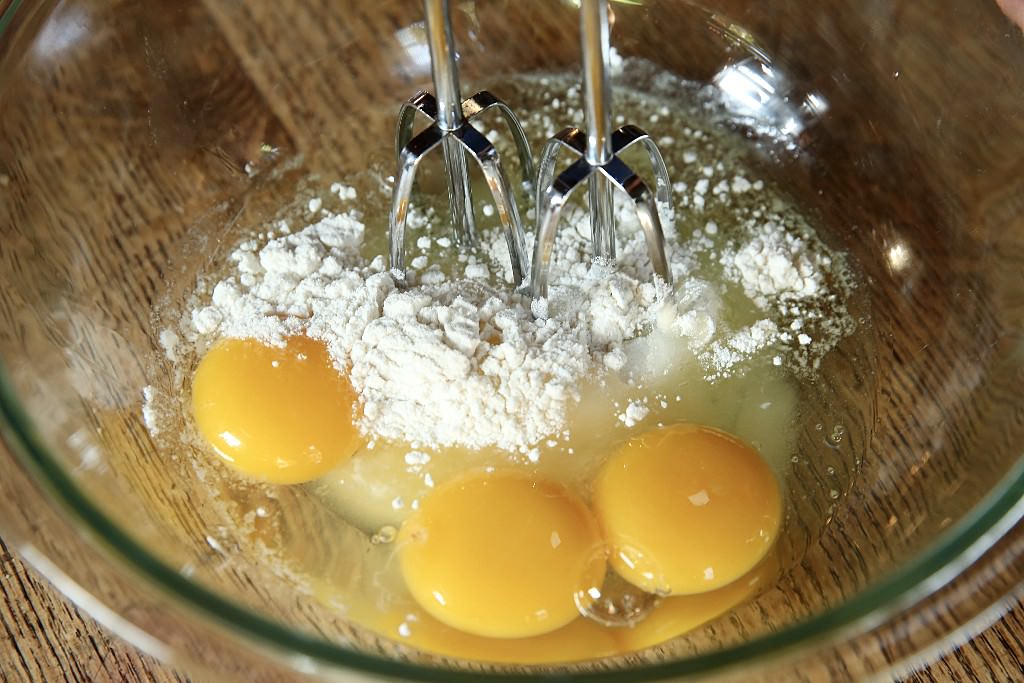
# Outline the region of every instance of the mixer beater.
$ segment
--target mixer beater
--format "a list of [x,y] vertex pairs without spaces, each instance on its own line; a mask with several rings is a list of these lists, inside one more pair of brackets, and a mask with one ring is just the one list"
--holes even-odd
[[[398,166],[393,193],[389,235],[390,264],[397,277],[405,278],[405,232],[412,189],[420,160],[438,146],[444,154],[453,236],[459,246],[473,246],[477,241],[472,194],[465,154],[467,150],[482,168],[503,225],[516,289],[540,301],[547,297],[548,274],[561,211],[575,189],[586,180],[588,188],[594,258],[613,264],[615,257],[614,190],[624,192],[634,206],[647,243],[649,259],[656,275],[670,283],[672,277],[666,257],[661,212],[671,216],[671,185],[661,152],[648,134],[632,124],[611,130],[610,26],[607,0],[582,0],[580,14],[584,92],[585,129],[566,127],[545,144],[536,177],[537,229],[532,264],[526,252],[523,229],[513,193],[494,145],[470,123],[472,118],[493,107],[501,112],[517,149],[525,183],[528,187],[534,171],[529,145],[518,119],[507,105],[485,90],[462,102],[461,98],[448,0],[424,0],[435,96],[421,91],[401,106],[397,132]],[[618,155],[637,143],[646,150],[656,184],[654,195],[645,183]],[[581,157],[556,176],[555,166],[560,148],[567,148]],[[417,111],[434,123],[413,137],[413,125]],[[545,306],[534,306],[535,314],[544,317]]]
[[[615,222],[613,208],[613,189],[624,191],[635,206],[640,225],[645,235],[650,261],[654,272],[666,282],[671,282],[659,209],[671,214],[671,185],[665,163],[657,146],[647,133],[632,124],[611,131],[611,87],[608,74],[610,57],[609,16],[607,0],[582,0],[580,15],[584,92],[585,132],[575,127],[564,128],[546,143],[539,164],[536,194],[537,230],[531,277],[530,292],[536,301],[546,297],[548,274],[560,214],[571,194],[584,181],[588,182],[592,238],[595,258],[613,262],[615,257]],[[653,198],[645,182],[617,156],[633,144],[641,144],[647,152],[656,181],[656,194]],[[555,178],[554,171],[558,150],[565,147],[581,156]],[[536,312],[543,312],[543,307],[534,307]]]
[[[633,124],[611,129],[610,41],[608,0],[582,0],[580,14],[586,131],[576,127],[564,128],[546,143],[539,163],[536,186],[537,233],[531,269],[518,209],[495,147],[469,121],[491,107],[500,109],[515,143],[527,187],[534,172],[531,153],[521,125],[509,107],[485,90],[462,102],[460,93],[447,0],[425,0],[426,21],[436,96],[421,91],[401,106],[397,135],[399,166],[394,188],[389,237],[391,269],[399,279],[404,278],[405,249],[404,238],[411,193],[418,165],[424,156],[439,146],[443,150],[454,238],[458,245],[471,248],[476,242],[474,211],[465,153],[469,152],[481,167],[498,210],[506,236],[516,291],[533,298],[533,313],[540,318],[546,317],[547,280],[560,214],[575,188],[586,180],[588,187],[594,260],[613,264],[615,257],[614,191],[623,191],[635,207],[655,275],[670,283],[672,277],[666,257],[661,211],[671,216],[671,186],[662,154],[648,134]],[[642,591],[610,571],[602,586],[577,597],[580,612],[605,626],[624,627],[638,623],[659,601],[661,597]],[[657,186],[653,195],[644,181],[617,155],[638,143],[647,153]],[[581,157],[556,176],[555,166],[560,148],[567,148]],[[426,115],[434,123],[416,136],[412,134],[416,112]]]
[[[485,111],[495,107],[500,111],[516,145],[525,184],[529,185],[534,172],[530,148],[520,123],[509,107],[489,92],[481,91],[464,101],[461,97],[448,0],[425,0],[425,14],[435,95],[420,91],[401,106],[397,131],[398,171],[395,178],[389,228],[390,269],[401,279],[405,277],[405,232],[411,195],[418,165],[425,156],[439,146],[443,152],[454,241],[461,246],[473,246],[477,241],[472,194],[466,159],[467,151],[481,167],[504,229],[509,252],[514,283],[518,287],[524,283],[529,266],[521,220],[510,183],[503,169],[498,152],[488,139],[469,122]],[[434,123],[413,137],[414,119],[418,111]]]

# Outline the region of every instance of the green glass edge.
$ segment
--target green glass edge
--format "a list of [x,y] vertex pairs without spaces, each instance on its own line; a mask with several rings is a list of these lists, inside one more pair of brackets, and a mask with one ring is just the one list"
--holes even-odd
[[13,20],[14,15],[22,3],[22,0],[13,0],[11,4],[7,9],[0,17],[0,38],[2,38],[5,31]]
[[[375,675],[396,676],[419,681],[479,681],[483,674],[413,666],[348,650],[280,626],[228,601],[192,582],[156,559],[89,501],[45,447],[13,391],[5,366],[0,362],[0,411],[4,441],[41,483],[53,493],[68,513],[104,544],[164,590],[186,599],[193,610],[224,626],[237,628],[250,637],[264,641],[278,649],[288,649],[329,664],[349,667]],[[1012,472],[958,524],[902,572],[896,572],[862,591],[857,597],[824,613],[771,634],[722,650],[679,661],[618,671],[568,674],[506,674],[485,676],[492,681],[559,680],[607,681],[611,683],[639,682],[714,672],[778,655],[799,646],[820,641],[872,614],[881,606],[890,605],[889,613],[899,610],[893,604],[921,598],[939,587],[921,590],[926,581],[963,554],[1009,514],[1016,513],[1016,518],[1006,520],[1008,528],[1024,514],[1024,507],[1014,510],[1024,497],[1024,453]],[[0,39],[10,25],[23,0],[13,0],[0,17]]]
[[[415,666],[352,651],[277,625],[192,582],[162,563],[127,535],[83,494],[68,474],[49,453],[15,395],[5,366],[0,362],[0,404],[5,440],[14,452],[56,496],[73,518],[124,560],[163,589],[186,600],[191,608],[212,620],[279,649],[286,649],[332,665],[340,665],[375,675],[396,676],[419,681],[479,681],[483,674]],[[714,672],[767,657],[827,637],[888,605],[893,611],[941,569],[967,551],[1012,511],[1016,518],[1004,520],[1008,529],[1024,512],[1024,464],[1024,456],[1002,482],[958,524],[902,572],[896,572],[862,591],[857,597],[822,614],[779,631],[733,647],[684,660],[617,671],[578,673],[570,677],[580,681],[637,682]],[[493,681],[566,680],[567,674],[518,673],[486,676]],[[937,589],[938,585],[925,589],[918,599]]]

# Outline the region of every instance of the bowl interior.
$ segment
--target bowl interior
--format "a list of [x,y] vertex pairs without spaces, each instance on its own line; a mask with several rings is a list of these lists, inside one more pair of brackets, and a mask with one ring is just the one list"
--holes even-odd
[[[214,0],[79,0],[14,15],[0,59],[0,306],[6,413],[40,470],[89,525],[102,515],[116,532],[107,542],[156,582],[155,565],[238,610],[228,618],[242,633],[267,622],[282,633],[314,638],[345,663],[353,650],[424,666],[439,666],[438,657],[392,644],[352,624],[315,576],[345,576],[363,539],[303,489],[270,488],[195,467],[196,449],[176,437],[185,424],[170,424],[155,438],[142,422],[143,386],[172,389],[180,379],[161,353],[159,332],[179,316],[199,274],[213,268],[238,239],[307,199],[318,185],[390,166],[397,102],[430,82],[417,2],[237,3]],[[1020,456],[1024,425],[1024,42],[993,3],[761,3],[732,0],[713,9],[667,1],[615,5],[614,45],[622,56],[642,58],[684,79],[710,84],[729,65],[756,64],[781,79],[762,107],[724,123],[747,148],[753,164],[817,219],[824,239],[848,253],[862,275],[856,313],[870,333],[833,351],[803,398],[795,460],[785,485],[796,510],[778,584],[727,616],[627,662],[602,662],[602,670],[669,662],[681,672],[727,661],[730,649],[761,638],[804,639],[795,625],[847,610],[830,625],[888,608],[909,587],[897,579],[934,574],[983,534],[1021,494]],[[577,24],[571,3],[489,1],[459,4],[455,14],[464,89],[500,85],[512,73],[577,69]],[[797,117],[800,129],[773,137],[760,125],[780,112]]]

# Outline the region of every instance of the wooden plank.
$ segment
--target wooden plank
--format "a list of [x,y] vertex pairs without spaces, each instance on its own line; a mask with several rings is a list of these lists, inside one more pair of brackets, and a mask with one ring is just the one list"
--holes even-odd
[[[32,569],[10,552],[0,538],[0,683],[33,683],[59,681],[72,683],[189,683],[189,678],[110,635],[92,619],[70,603]],[[958,683],[962,681],[1011,681],[1024,679],[1024,604],[1016,603],[1001,619],[977,635],[968,643],[951,651],[929,666],[903,679],[909,683]]]
[[[3,254],[11,268],[32,268],[37,226],[105,225],[106,231],[82,235],[72,230],[57,231],[69,252],[81,255],[78,269],[34,274],[57,291],[73,281],[85,312],[90,310],[87,292],[118,274],[92,265],[93,255],[118,253],[126,267],[146,273],[103,307],[114,327],[145,328],[148,308],[166,284],[168,253],[199,210],[244,188],[244,163],[259,158],[263,145],[306,154],[309,168],[341,172],[361,163],[367,154],[390,155],[391,119],[386,114],[366,121],[360,112],[389,111],[427,77],[415,60],[384,63],[372,44],[393,41],[415,21],[417,3],[382,0],[340,16],[329,0],[292,3],[220,1],[139,3],[117,0],[96,5],[94,46],[144,55],[142,62],[119,63],[113,72],[76,72],[76,65],[35,65],[29,74],[54,116],[42,120],[38,111],[0,119],[0,163],[10,159],[11,203],[3,208],[17,225]],[[986,389],[969,405],[947,406],[948,379],[976,371],[970,354],[950,355],[951,348],[981,351],[999,325],[948,244],[913,243],[923,268],[950,263],[948,271],[914,282],[906,299],[877,307],[878,323],[897,333],[881,359],[882,433],[861,476],[878,476],[907,513],[892,530],[890,503],[883,495],[855,499],[859,514],[837,517],[826,539],[765,602],[784,621],[821,596],[839,602],[847,585],[863,580],[864,555],[890,553],[905,529],[942,520],[933,510],[962,486],[983,486],[992,479],[978,463],[964,457],[972,433],[961,434],[924,469],[910,456],[878,469],[879,455],[904,452],[929,444],[937,423],[981,424],[985,416],[1002,415],[1010,422],[1019,408],[1013,389]],[[2,680],[184,680],[123,646],[105,639],[100,630],[5,553],[4,557]],[[1004,621],[917,676],[917,680],[1005,680],[1020,672],[1023,628],[1019,605]],[[988,185],[1021,167],[1021,145],[992,148],[977,130],[953,131],[974,162],[998,170],[948,195],[954,205],[979,196],[976,233],[955,246],[968,249],[1013,221],[1012,204]],[[168,497],[169,481],[142,473],[144,457],[156,457],[140,430],[134,405],[99,425],[108,444],[126,443],[133,455],[115,471],[141,483],[137,497],[166,514],[166,531],[189,529],[198,537],[206,522],[186,504]],[[542,44],[546,63],[566,64],[573,60],[572,23],[563,6],[532,14],[510,3],[496,4],[517,15],[517,41],[499,52],[523,69],[538,62]],[[898,166],[889,140],[855,140],[867,168],[854,187],[833,186],[809,174],[793,192],[851,194],[869,204],[885,189],[878,177],[909,177],[932,158],[913,166]],[[111,366],[116,337],[104,341],[85,315],[69,325],[96,364],[83,369],[114,378],[139,369],[139,358]],[[874,216],[872,241],[900,235],[891,222],[923,223],[933,217],[923,205],[929,187],[896,203],[899,216]],[[890,657],[886,641],[846,649],[821,670],[837,681],[857,671],[858,660]],[[912,39],[892,45],[913,89],[913,60],[922,56]],[[653,38],[645,43],[652,59],[684,61],[687,40],[665,49]],[[958,288],[967,323],[946,330],[942,311]],[[15,292],[6,292],[0,305],[4,324],[17,324],[25,308]],[[467,68],[467,80],[510,68],[485,54]],[[899,128],[913,128],[901,108],[887,114],[884,102],[875,114]],[[375,75],[397,69],[409,91],[393,92]],[[954,617],[916,625],[927,633],[941,633],[957,626]],[[479,23],[489,40],[501,39],[507,25],[492,20]],[[48,179],[64,192],[29,201],[23,179],[45,196]],[[327,622],[322,612],[286,615],[315,628]],[[182,31],[200,31],[204,49],[200,55],[178,45],[195,45],[197,35],[181,40]],[[180,153],[173,164],[155,162],[155,151]],[[778,38],[782,49],[805,33],[796,30]],[[936,338],[945,342],[945,352],[923,353]],[[994,238],[994,245],[1011,253],[1021,245]],[[75,166],[66,164],[71,149],[86,151]],[[967,68],[973,57],[951,62],[950,69]],[[724,628],[716,637],[734,639],[743,635]],[[456,16],[465,29],[480,17]],[[972,97],[959,97],[953,106],[969,107]],[[125,120],[138,122],[139,130],[122,130]],[[163,21],[174,25],[179,41],[163,28]],[[884,281],[892,276],[881,270],[870,274]],[[914,476],[927,485],[906,486]]]
[[188,679],[123,642],[113,638],[92,619],[82,613],[8,550],[0,539],[0,680],[4,683],[27,683],[64,681],[71,683],[185,683]]

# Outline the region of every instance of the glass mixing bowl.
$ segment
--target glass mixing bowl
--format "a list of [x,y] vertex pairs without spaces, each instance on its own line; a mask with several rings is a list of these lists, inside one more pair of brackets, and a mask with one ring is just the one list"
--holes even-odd
[[[170,314],[221,250],[316,184],[392,162],[394,119],[399,102],[430,82],[419,2],[233,2],[222,0],[74,0],[32,3],[0,2],[0,402],[7,453],[0,462],[0,522],[4,536],[65,592],[118,634],[170,661],[217,679],[288,680],[310,674],[339,678],[380,675],[420,680],[471,680],[571,672],[583,679],[637,681],[705,675],[746,680],[825,676],[841,679],[910,667],[994,617],[1021,591],[1024,535],[1016,525],[1024,507],[1024,39],[993,2],[760,2],[725,0],[710,8],[679,0],[615,4],[614,43],[619,52],[718,89],[731,126],[761,170],[818,219],[824,237],[858,264],[871,335],[861,346],[841,347],[825,364],[831,400],[805,408],[790,490],[834,490],[835,504],[804,500],[823,525],[796,537],[800,549],[772,589],[668,645],[625,657],[554,667],[501,667],[438,658],[379,638],[344,618],[344,608],[266,561],[259,549],[284,548],[322,573],[345,565],[342,539],[322,534],[328,514],[297,493],[273,493],[222,477],[200,482],[189,451],[162,449],[143,425],[143,389],[167,372],[157,337]],[[465,87],[500,84],[512,72],[577,69],[577,23],[571,2],[458,2],[454,18]],[[822,449],[846,449],[849,471],[825,472],[815,463]],[[232,517],[240,506],[270,510],[241,534]],[[826,443],[840,421],[849,438]]]

